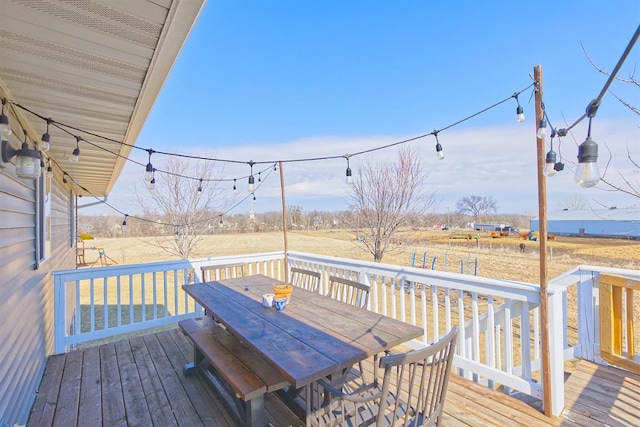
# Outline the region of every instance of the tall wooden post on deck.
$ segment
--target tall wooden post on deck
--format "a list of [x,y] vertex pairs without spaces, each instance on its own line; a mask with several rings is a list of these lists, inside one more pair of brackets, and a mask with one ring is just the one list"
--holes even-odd
[[283,240],[284,239],[284,261],[285,265],[284,268],[284,273],[285,283],[289,283],[288,256],[288,249],[287,226],[287,212],[286,208],[285,187],[284,180],[283,165],[282,161],[278,161],[279,169],[281,190],[282,212]]
[[543,173],[545,162],[545,138],[537,138],[537,132],[540,122],[544,117],[542,73],[541,66],[534,66],[534,80],[536,85],[535,98],[536,125],[537,156],[538,199],[539,209],[539,227],[538,234],[539,250],[540,306],[542,371],[543,401],[545,416],[552,416],[552,389],[550,355],[550,346],[548,284],[547,245],[547,216],[546,177]]

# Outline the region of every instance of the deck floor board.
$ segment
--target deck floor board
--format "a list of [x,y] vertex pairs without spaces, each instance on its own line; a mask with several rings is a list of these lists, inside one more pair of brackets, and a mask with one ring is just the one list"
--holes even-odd
[[637,404],[640,400],[640,376],[614,367],[597,365],[583,360],[578,363],[575,370],[569,378],[565,385],[566,391],[564,417],[568,419],[584,422],[591,421],[600,425],[617,426],[640,426],[640,409]]
[[99,347],[91,347],[84,352],[80,396],[78,419],[78,425],[96,426],[101,424],[102,420],[101,414],[102,410],[102,402],[100,364]]
[[[183,377],[182,367],[193,359],[193,346],[177,328],[155,334],[135,337],[50,358],[27,426],[78,425],[149,425],[166,426],[201,425],[234,426],[233,418],[226,410],[217,395],[200,375]],[[527,427],[564,426],[629,426],[640,425],[640,410],[632,403],[640,401],[640,376],[613,368],[596,365],[581,361],[566,383],[566,408],[561,417],[548,418],[534,408],[521,401],[458,376],[451,375],[443,419],[445,426],[464,427],[509,425]],[[303,426],[275,395],[268,394],[265,398],[266,419],[274,426]],[[373,367],[371,359],[364,364],[366,378],[372,375]]]

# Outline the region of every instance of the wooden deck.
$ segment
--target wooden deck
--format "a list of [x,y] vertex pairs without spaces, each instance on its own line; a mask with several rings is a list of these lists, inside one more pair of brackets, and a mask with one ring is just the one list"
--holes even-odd
[[621,426],[640,426],[640,376],[627,371],[608,366],[602,366],[581,360],[565,385],[565,409],[563,413],[564,425],[590,425],[587,423],[597,423],[594,425]]
[[[50,358],[27,426],[146,425],[180,425],[234,426],[234,421],[224,408],[219,399],[200,376],[184,377],[182,373],[183,364],[192,361],[192,346],[178,329],[166,331],[76,351]],[[640,379],[620,373],[616,369],[581,363],[567,383],[567,409],[561,418],[549,419],[535,409],[522,402],[455,375],[451,376],[445,409],[444,426],[599,426],[603,425],[622,426],[640,425],[640,414],[636,402],[640,401]],[[268,421],[275,427],[303,425],[275,396],[268,395],[265,400]]]

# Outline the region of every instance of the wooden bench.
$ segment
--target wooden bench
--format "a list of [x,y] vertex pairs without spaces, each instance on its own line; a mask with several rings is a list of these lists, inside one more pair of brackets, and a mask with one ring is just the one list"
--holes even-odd
[[239,340],[225,329],[208,317],[180,320],[179,325],[183,332],[190,338],[194,345],[194,362],[184,366],[184,376],[200,372],[204,374],[230,410],[241,422],[248,426],[265,426],[264,409],[264,394],[279,390],[289,385],[282,375],[272,366],[248,348]]

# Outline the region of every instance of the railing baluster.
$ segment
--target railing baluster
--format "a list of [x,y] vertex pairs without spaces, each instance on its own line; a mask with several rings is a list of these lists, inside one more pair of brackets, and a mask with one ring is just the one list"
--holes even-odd
[[429,286],[431,290],[432,310],[432,319],[433,325],[432,323],[433,333],[433,341],[438,340],[440,335],[439,330],[439,315],[438,298],[437,294],[438,290],[436,286],[431,283]]
[[92,277],[90,280],[90,331],[93,332],[95,331],[95,297],[94,284],[94,280]]
[[158,318],[157,311],[157,286],[156,271],[150,274],[152,274],[152,282],[153,290],[152,288],[153,294],[153,319],[157,319]]
[[506,299],[504,305],[504,315],[505,319],[504,324],[505,329],[504,336],[504,348],[505,358],[504,362],[505,364],[504,371],[509,374],[513,374],[513,322],[511,314],[512,299]]
[[520,321],[520,342],[521,364],[522,370],[521,377],[530,381],[532,375],[531,366],[531,346],[530,333],[529,304],[525,301],[520,303],[522,306]]
[[[496,368],[495,351],[496,346],[495,327],[495,319],[494,298],[490,294],[487,301],[487,323],[485,329],[485,345],[486,359],[485,364],[492,368]],[[492,389],[494,386],[494,382],[489,378],[488,385]]]
[[121,327],[122,325],[122,310],[121,289],[121,276],[119,275],[117,276],[116,276],[117,298],[116,304],[117,316],[117,327]]
[[[478,292],[473,292],[472,295],[472,356],[474,361],[479,363],[480,361],[479,319],[478,296]],[[478,382],[479,379],[476,373],[473,377],[475,382]]]
[[140,286],[141,298],[140,308],[141,312],[141,322],[145,322],[146,320],[146,296],[145,292],[146,284],[146,274],[142,272],[140,282],[141,282]]
[[428,343],[428,334],[427,327],[428,323],[427,302],[427,294],[426,289],[427,285],[423,282],[421,285],[421,303],[422,317],[421,322],[422,320],[423,334],[423,342]]
[[452,327],[452,317],[451,319],[452,313],[451,304],[450,289],[446,287],[445,292],[445,325],[446,331],[449,331]]
[[[461,289],[457,291],[458,309],[458,323],[460,326],[458,336],[458,341],[457,350],[458,354],[468,359],[466,340],[466,334],[464,308],[464,293]],[[459,375],[469,378],[469,376],[466,372],[466,370],[461,370]]]
[[109,306],[108,299],[109,301],[108,294],[108,278],[103,276],[102,280],[103,286],[103,318],[104,320],[103,325],[103,329],[108,329],[109,327]]
[[[75,306],[76,304],[75,313],[75,317],[76,321],[75,322],[76,326],[75,331],[75,335],[82,333],[85,326],[82,317],[81,295],[80,284],[80,280],[75,280]],[[66,304],[66,300],[64,303]],[[62,326],[65,327],[66,325]],[[66,284],[63,285],[66,286]],[[65,310],[66,313],[66,307]]]
[[133,278],[133,274],[129,274],[129,323],[127,324],[132,325],[134,322],[134,288],[133,284],[134,282]]

